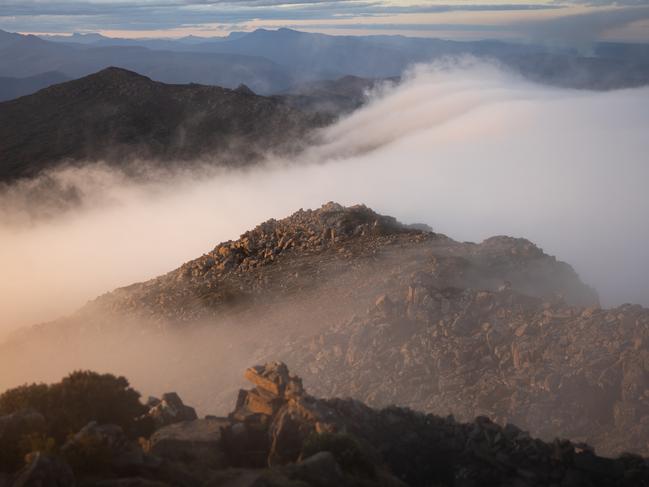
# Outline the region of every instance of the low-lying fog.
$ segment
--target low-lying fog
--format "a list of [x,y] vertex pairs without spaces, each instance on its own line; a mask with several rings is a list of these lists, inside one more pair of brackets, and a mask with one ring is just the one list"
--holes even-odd
[[[598,289],[605,305],[633,302],[649,304],[649,87],[605,93],[563,90],[531,84],[493,66],[465,62],[453,67],[420,67],[400,86],[376,96],[374,102],[325,131],[325,143],[297,161],[274,161],[267,166],[244,173],[208,172],[159,176],[155,182],[137,183],[103,167],[58,172],[35,184],[6,187],[0,199],[0,331],[68,314],[87,300],[113,288],[164,273],[269,218],[281,218],[302,207],[317,207],[330,199],[345,204],[363,203],[406,222],[424,222],[455,239],[478,241],[493,234],[523,235],[574,266],[585,281]],[[81,205],[63,212],[47,189],[57,185],[67,187]]]

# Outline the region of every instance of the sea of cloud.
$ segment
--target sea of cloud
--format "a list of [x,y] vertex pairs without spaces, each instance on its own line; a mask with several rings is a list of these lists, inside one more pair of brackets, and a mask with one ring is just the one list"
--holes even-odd
[[364,108],[339,121],[321,134],[322,143],[293,160],[270,160],[264,165],[244,171],[210,169],[157,173],[152,168],[150,179],[134,179],[100,164],[53,172],[34,182],[14,184],[0,191],[0,328],[2,332],[69,314],[88,300],[114,288],[164,273],[267,219],[284,217],[300,208],[317,207],[331,199],[343,204],[362,203],[406,222],[423,222],[455,239],[478,241],[494,234],[524,236],[575,267],[584,281],[598,289],[605,306],[631,302],[649,304],[649,87],[607,92],[567,90],[532,84],[495,65],[465,60],[414,68],[400,85],[378,91]]

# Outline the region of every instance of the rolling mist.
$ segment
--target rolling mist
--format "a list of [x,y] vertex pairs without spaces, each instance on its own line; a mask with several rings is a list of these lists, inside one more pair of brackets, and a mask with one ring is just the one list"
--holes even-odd
[[414,68],[400,85],[377,91],[368,105],[323,131],[320,144],[293,160],[272,160],[256,168],[238,172],[212,169],[149,174],[148,178],[131,178],[99,163],[81,168],[66,168],[43,175],[39,180],[3,187],[0,197],[0,335],[22,326],[62,317],[103,292],[164,273],[269,218],[281,218],[301,208],[314,208],[331,199],[342,204],[364,203],[381,213],[392,215],[405,222],[422,222],[455,239],[477,241],[492,235],[524,236],[574,267],[585,282],[598,289],[603,306],[632,302],[649,305],[649,194],[646,190],[649,174],[649,87],[605,92],[569,90],[533,84],[498,66],[464,60]]

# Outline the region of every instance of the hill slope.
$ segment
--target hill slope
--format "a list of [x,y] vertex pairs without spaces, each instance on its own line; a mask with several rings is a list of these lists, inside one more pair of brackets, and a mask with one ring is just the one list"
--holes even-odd
[[66,76],[57,72],[50,72],[24,78],[0,77],[0,102],[13,99],[33,93],[39,90],[52,85],[64,82],[70,79]]
[[3,155],[0,165],[0,181],[33,175],[64,160],[84,161],[101,159],[120,164],[136,158],[143,158],[164,161],[187,161],[205,156],[224,164],[244,164],[255,160],[271,149],[280,151],[293,149],[308,131],[326,121],[316,115],[308,115],[287,106],[281,100],[267,98],[238,90],[196,85],[167,85],[119,68],[109,68],[90,76],[51,87],[29,96],[0,104],[0,151]]
[[346,208],[331,202],[317,210],[301,210],[284,220],[271,220],[163,276],[116,290],[96,299],[70,317],[17,334],[0,349],[0,366],[7,372],[0,387],[38,378],[51,379],[81,367],[129,374],[137,387],[155,391],[170,383],[182,385],[178,391],[204,410],[225,410],[240,386],[237,371],[251,361],[283,360],[305,378],[308,387],[322,396],[353,396],[375,406],[406,405],[437,414],[453,414],[465,421],[484,413],[502,422],[512,421],[542,437],[566,436],[593,444],[601,453],[648,452],[649,405],[645,396],[649,345],[649,311],[636,305],[600,310],[595,292],[580,281],[574,270],[524,239],[497,236],[480,243],[458,242],[420,226],[407,226],[362,206]]

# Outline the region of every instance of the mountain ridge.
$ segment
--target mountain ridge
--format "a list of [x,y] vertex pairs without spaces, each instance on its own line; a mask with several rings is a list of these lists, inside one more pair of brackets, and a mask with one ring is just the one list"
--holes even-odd
[[290,152],[298,149],[299,141],[305,142],[308,131],[327,123],[329,119],[313,113],[308,114],[287,106],[280,100],[218,87],[198,85],[168,85],[122,68],[111,67],[83,78],[48,87],[34,94],[0,104],[0,150],[4,153],[0,168],[0,180],[11,180],[23,177],[33,177],[41,171],[65,163],[100,160],[125,167],[134,159],[165,161],[191,161],[203,158],[232,166],[255,163],[273,150]]

